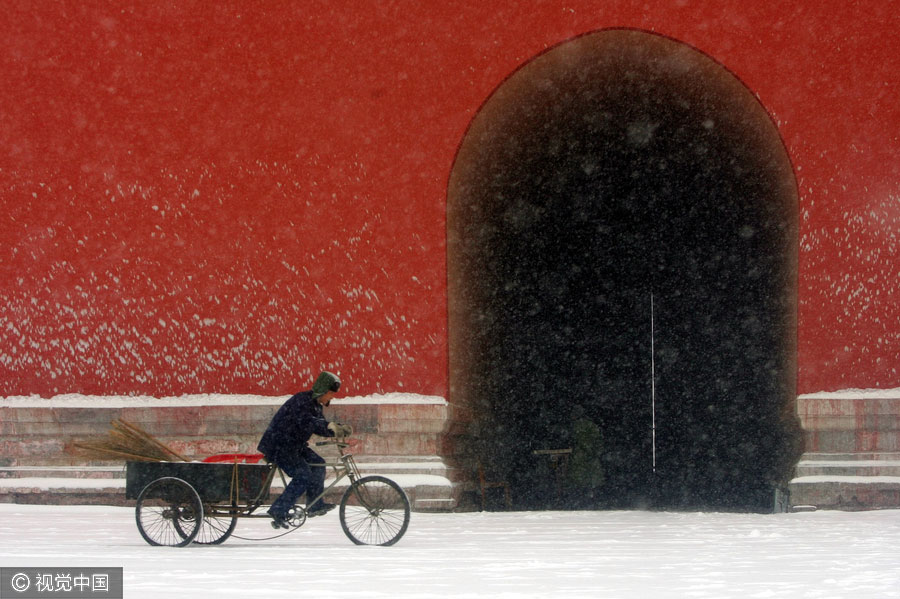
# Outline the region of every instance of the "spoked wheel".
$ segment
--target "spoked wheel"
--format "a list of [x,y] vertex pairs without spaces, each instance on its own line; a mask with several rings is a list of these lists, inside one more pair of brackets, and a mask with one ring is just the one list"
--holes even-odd
[[350,540],[359,545],[393,545],[405,534],[410,520],[410,503],[405,493],[396,482],[381,476],[366,476],[353,483],[343,495],[340,505],[339,514],[342,528]]
[[237,516],[219,515],[211,515],[212,509],[204,509],[204,514],[203,521],[198,534],[194,539],[194,543],[211,545],[223,543],[232,533],[236,526],[237,520]]
[[164,477],[149,483],[141,492],[137,500],[136,511],[136,520],[139,531],[146,542],[152,545],[175,546],[184,546],[189,544],[198,536],[203,518],[203,507],[199,496],[194,488],[183,480],[172,477]]

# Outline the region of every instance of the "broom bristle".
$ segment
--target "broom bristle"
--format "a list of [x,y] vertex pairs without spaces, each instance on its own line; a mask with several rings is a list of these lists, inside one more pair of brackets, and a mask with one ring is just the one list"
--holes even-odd
[[72,444],[83,452],[97,459],[121,459],[139,461],[189,461],[188,459],[169,448],[135,425],[120,419],[111,422],[112,427],[106,438],[97,440]]

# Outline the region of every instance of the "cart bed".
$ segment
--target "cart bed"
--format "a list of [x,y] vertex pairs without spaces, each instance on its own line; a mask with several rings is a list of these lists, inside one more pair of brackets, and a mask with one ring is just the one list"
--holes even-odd
[[173,477],[181,479],[190,484],[197,492],[203,502],[219,502],[231,500],[232,479],[237,481],[237,499],[239,503],[248,503],[256,499],[265,484],[270,468],[269,464],[240,464],[189,462],[158,462],[128,461],[126,468],[126,499],[137,499],[141,492],[150,482],[163,477]]

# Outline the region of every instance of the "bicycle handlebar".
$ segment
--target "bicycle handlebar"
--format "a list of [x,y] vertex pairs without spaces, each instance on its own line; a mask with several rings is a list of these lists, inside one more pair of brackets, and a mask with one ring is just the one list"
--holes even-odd
[[349,447],[349,442],[344,440],[328,440],[326,441],[319,441],[315,443],[316,446],[335,445],[344,448]]

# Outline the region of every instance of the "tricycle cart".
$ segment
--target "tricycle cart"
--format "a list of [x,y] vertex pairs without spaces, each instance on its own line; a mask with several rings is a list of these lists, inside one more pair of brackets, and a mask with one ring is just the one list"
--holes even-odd
[[[284,474],[274,464],[260,463],[261,455],[230,454],[226,456],[214,456],[203,462],[168,462],[128,461],[126,471],[126,499],[137,499],[135,512],[138,531],[150,545],[185,546],[193,542],[201,544],[220,544],[233,534],[238,518],[271,518],[261,508],[266,507],[272,481],[277,472],[284,482]],[[405,534],[410,518],[410,503],[403,489],[394,481],[379,475],[361,476],[351,453],[345,453],[348,443],[341,441],[323,441],[316,445],[335,445],[338,451],[338,460],[324,465],[334,469],[335,477],[320,496],[306,503],[312,505],[346,476],[351,482],[340,500],[339,517],[343,531],[352,542],[362,545],[393,545]],[[289,513],[289,532],[301,527],[308,517],[303,506],[295,506]]]

